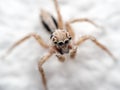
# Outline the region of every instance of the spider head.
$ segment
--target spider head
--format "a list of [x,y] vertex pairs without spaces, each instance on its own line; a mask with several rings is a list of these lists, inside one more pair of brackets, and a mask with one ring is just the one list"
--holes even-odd
[[68,47],[72,38],[69,33],[70,32],[65,31],[67,30],[63,30],[57,29],[59,30],[55,30],[55,33],[54,31],[51,37],[52,42],[54,46],[55,46],[59,49],[64,53],[68,53],[69,51],[69,47]]

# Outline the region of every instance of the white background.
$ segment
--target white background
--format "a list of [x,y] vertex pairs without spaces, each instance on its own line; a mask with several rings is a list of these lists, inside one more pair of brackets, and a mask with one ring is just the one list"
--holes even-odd
[[[90,41],[87,41],[79,47],[78,52],[76,59],[73,60],[68,57],[64,63],[59,62],[55,56],[52,56],[49,61],[45,63],[43,67],[44,67],[47,79],[48,85],[48,90],[120,90],[120,61],[115,63],[107,54]],[[112,52],[117,58],[119,60],[120,56],[120,17],[120,0],[59,0],[59,3],[64,21],[66,21],[70,19],[86,17],[92,20],[104,28],[99,29],[95,27],[88,23],[82,23],[74,24],[73,26],[75,30],[77,36],[76,38],[80,37],[80,36],[85,34],[89,34],[94,36]],[[3,55],[8,48],[13,45],[16,41],[20,39],[29,33],[34,32],[38,33],[46,42],[49,40],[49,35],[44,29],[40,22],[39,13],[40,15],[40,9],[44,9],[47,10],[56,17],[56,14],[52,0],[0,0],[0,55]],[[41,80],[41,76],[38,71],[37,64],[38,60],[48,51],[43,48],[32,38],[31,38],[17,47],[13,51],[9,56],[4,59],[0,59],[0,90],[44,90],[43,85]]]

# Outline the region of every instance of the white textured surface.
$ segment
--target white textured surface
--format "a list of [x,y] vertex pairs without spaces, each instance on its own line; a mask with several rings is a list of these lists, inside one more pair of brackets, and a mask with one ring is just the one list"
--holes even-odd
[[[90,42],[89,41],[82,44],[79,48],[78,53],[75,60],[72,60],[67,57],[67,60],[63,63],[59,62],[55,56],[51,57],[50,59],[44,66],[48,83],[49,90],[120,90],[120,66],[119,62],[115,65],[111,58],[107,54]],[[120,17],[120,0],[59,0],[59,4],[61,9],[61,12],[65,21],[71,18],[85,17],[89,18],[93,20],[100,25],[104,27],[104,30],[96,29],[91,25],[87,23],[79,24],[75,24],[74,27],[78,37],[79,37],[83,34],[91,34],[97,37],[99,41],[109,48],[119,60],[120,56]],[[40,34],[45,41],[49,40],[49,36],[44,29],[40,23],[39,18],[40,8],[43,8],[51,12],[55,17],[56,15],[55,10],[53,5],[52,0],[0,0],[0,54],[3,54],[13,43],[26,35],[31,32],[36,32]],[[37,44],[35,40],[31,38],[16,48],[14,50],[5,60],[0,60],[0,90],[43,90],[43,85],[41,81],[41,77],[38,72],[37,63],[41,56],[47,51]]]

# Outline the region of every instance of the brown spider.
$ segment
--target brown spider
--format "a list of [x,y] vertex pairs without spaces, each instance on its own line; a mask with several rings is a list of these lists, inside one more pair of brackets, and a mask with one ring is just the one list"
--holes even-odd
[[75,58],[77,50],[77,47],[85,41],[89,39],[98,46],[111,56],[114,60],[115,58],[109,50],[103,45],[97,41],[95,37],[89,35],[89,36],[87,35],[83,36],[77,41],[75,41],[75,35],[71,26],[72,23],[81,22],[86,21],[84,22],[88,22],[94,25],[94,26],[98,26],[95,23],[88,19],[84,18],[76,19],[69,21],[64,24],[61,16],[60,11],[57,0],[53,0],[54,2],[54,3],[58,18],[58,21],[56,21],[54,17],[51,14],[44,10],[41,10],[41,15],[40,15],[43,26],[49,31],[51,35],[50,39],[51,41],[51,45],[48,45],[44,42],[40,36],[35,33],[32,33],[26,36],[22,39],[17,42],[8,50],[7,54],[11,52],[10,51],[18,45],[22,43],[24,41],[30,38],[30,37],[34,37],[40,45],[44,47],[45,48],[49,49],[48,53],[40,59],[39,63],[38,64],[39,72],[40,72],[42,76],[42,80],[45,90],[49,90],[47,88],[47,84],[45,74],[43,69],[42,66],[53,54],[57,54],[56,55],[59,61],[63,62],[65,59],[64,53],[65,54],[70,54],[71,59],[72,58]]

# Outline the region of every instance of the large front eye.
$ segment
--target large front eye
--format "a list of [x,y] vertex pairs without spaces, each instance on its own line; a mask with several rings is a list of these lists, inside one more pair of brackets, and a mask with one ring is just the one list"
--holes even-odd
[[57,44],[57,42],[54,42],[54,44]]
[[69,42],[69,40],[65,40],[65,44],[68,44]]
[[61,46],[65,43],[62,42],[58,42],[58,45]]
[[73,37],[69,37],[69,40],[73,39],[71,38]]

